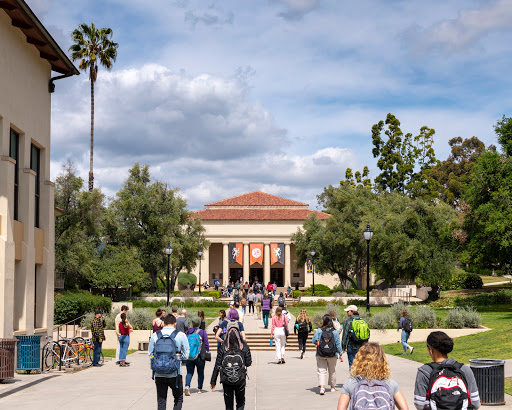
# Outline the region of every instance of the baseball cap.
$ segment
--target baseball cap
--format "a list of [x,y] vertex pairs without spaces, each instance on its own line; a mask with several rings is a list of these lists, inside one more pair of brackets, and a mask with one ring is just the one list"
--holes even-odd
[[353,305],[349,305],[348,307],[343,310],[346,311],[353,311],[357,312],[358,310],[357,306]]

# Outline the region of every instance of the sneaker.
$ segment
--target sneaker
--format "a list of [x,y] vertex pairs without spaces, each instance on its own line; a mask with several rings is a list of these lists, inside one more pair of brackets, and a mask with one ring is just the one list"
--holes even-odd
[[284,357],[281,361],[282,364],[286,364],[285,363]]
[[411,347],[411,355],[413,353],[414,349],[414,347]]
[[96,367],[100,367],[104,365],[102,364],[93,364],[92,366]]
[[325,388],[320,388],[320,395],[324,395],[325,393]]
[[200,390],[199,388],[198,393],[207,393],[207,390],[201,389]]
[[406,352],[404,352],[400,355],[406,355]]
[[334,387],[332,387],[331,390],[331,392],[335,392],[338,390]]
[[280,359],[278,359],[277,364],[281,364],[282,362],[282,360]]
[[300,360],[301,358],[302,360],[304,356],[304,352],[301,352]]
[[190,389],[189,387],[185,387],[185,396],[190,396]]

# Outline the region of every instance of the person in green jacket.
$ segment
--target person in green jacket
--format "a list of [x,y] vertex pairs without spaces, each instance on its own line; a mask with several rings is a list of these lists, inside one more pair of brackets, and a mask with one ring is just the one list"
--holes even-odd
[[359,314],[357,306],[351,305],[344,309],[347,313],[348,317],[343,327],[342,340],[342,346],[343,352],[346,352],[348,357],[349,369],[352,367],[353,360],[363,343],[356,342],[351,338],[352,322],[355,319],[360,319]]

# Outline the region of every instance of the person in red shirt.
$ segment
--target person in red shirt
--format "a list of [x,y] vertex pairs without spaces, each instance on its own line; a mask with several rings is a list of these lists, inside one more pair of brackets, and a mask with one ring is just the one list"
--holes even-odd
[[134,329],[128,321],[126,317],[126,313],[121,313],[121,321],[119,324],[119,329],[120,337],[119,335],[120,352],[119,354],[120,366],[125,367],[129,365],[126,363],[126,359],[127,351],[129,346],[130,338],[130,331]]

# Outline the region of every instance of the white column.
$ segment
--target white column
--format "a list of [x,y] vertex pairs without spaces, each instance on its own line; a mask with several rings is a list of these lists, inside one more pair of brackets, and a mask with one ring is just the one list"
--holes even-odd
[[243,277],[244,283],[249,282],[250,264],[249,247],[249,243],[244,243],[243,246]]
[[229,243],[225,242],[223,242],[223,264],[222,262],[223,270],[223,281],[226,286],[229,282],[230,275],[229,274]]
[[284,263],[284,285],[286,286],[290,285],[291,287],[291,258],[290,253],[291,255],[290,248],[290,243],[285,243],[285,252],[284,256],[285,260]]
[[[202,278],[206,278],[207,281],[210,286],[213,286],[213,280],[210,276],[209,261],[209,248],[207,248],[203,250],[203,258],[201,267],[202,269]],[[204,281],[206,279],[203,279],[203,283]]]
[[264,261],[263,278],[263,282],[265,286],[267,285],[270,280],[270,243],[265,243],[264,246],[264,250],[263,257]]

